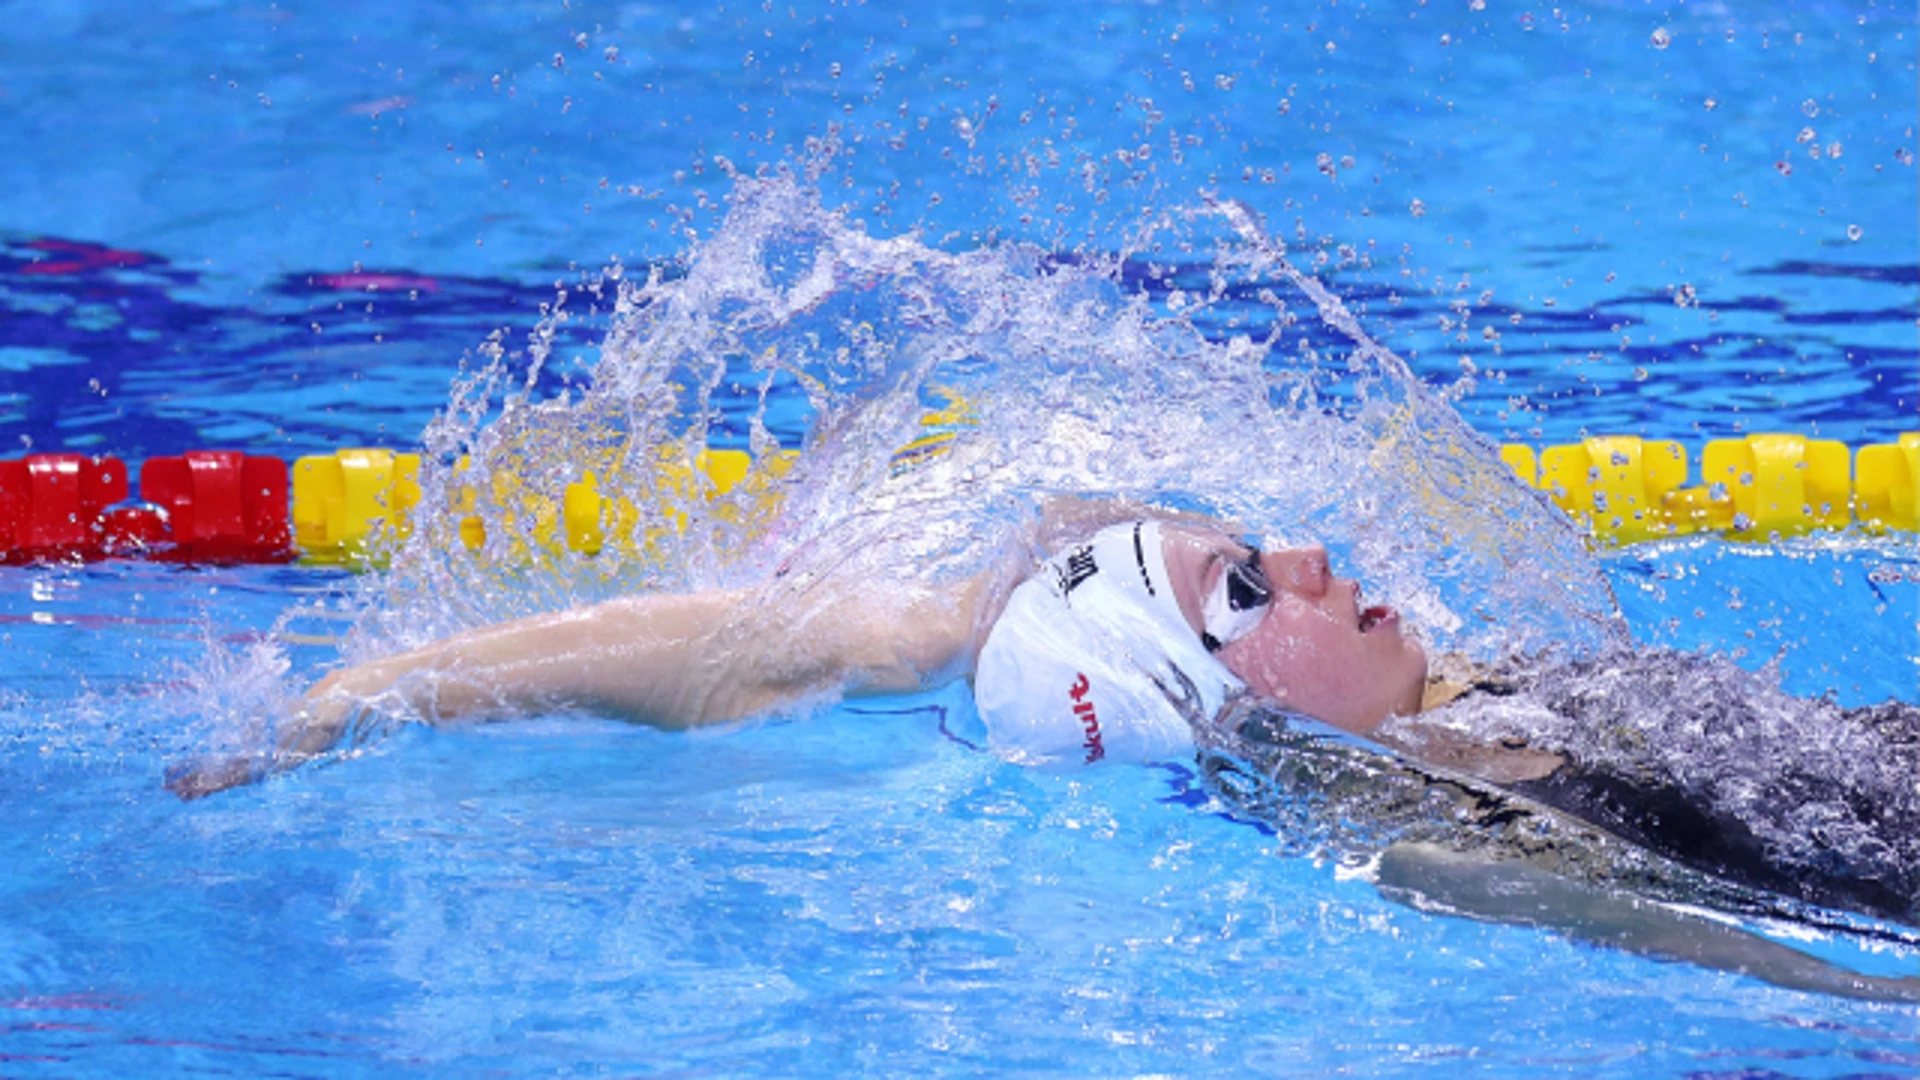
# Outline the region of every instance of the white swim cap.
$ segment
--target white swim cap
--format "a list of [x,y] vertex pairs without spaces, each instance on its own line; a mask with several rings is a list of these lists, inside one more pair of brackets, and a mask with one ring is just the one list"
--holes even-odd
[[1019,763],[1093,762],[1107,758],[1140,762],[1186,753],[1193,747],[1192,720],[1209,721],[1242,685],[1204,646],[1179,609],[1167,571],[1159,523],[1148,521],[1110,527],[1048,562],[1014,591],[982,648],[975,678],[975,698],[993,753]]

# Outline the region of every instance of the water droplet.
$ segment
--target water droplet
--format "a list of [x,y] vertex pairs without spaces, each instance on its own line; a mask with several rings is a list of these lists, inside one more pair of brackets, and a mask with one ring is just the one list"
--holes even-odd
[[1443,47],[1450,46],[1452,43],[1451,35],[1447,34],[1442,34],[1440,38],[1440,43]]
[[1633,378],[1636,383],[1644,383],[1649,379],[1650,375],[1648,371],[1645,367],[1635,367],[1633,374]]
[[1847,227],[1846,234],[1849,240],[1856,242],[1860,240],[1863,234],[1863,230],[1858,224],[1851,224]]
[[1806,99],[1801,106],[1801,110],[1806,117],[1811,118],[1818,116],[1819,111],[1819,107],[1816,101],[1812,99]]
[[1409,209],[1412,216],[1416,218],[1423,217],[1426,211],[1425,203],[1419,199],[1415,199],[1411,201]]
[[1796,141],[1801,144],[1806,144],[1812,142],[1816,137],[1815,131],[1810,127],[1804,127],[1796,137]]
[[1672,40],[1671,35],[1665,27],[1654,30],[1650,38],[1650,45],[1657,50],[1664,50],[1668,48]]

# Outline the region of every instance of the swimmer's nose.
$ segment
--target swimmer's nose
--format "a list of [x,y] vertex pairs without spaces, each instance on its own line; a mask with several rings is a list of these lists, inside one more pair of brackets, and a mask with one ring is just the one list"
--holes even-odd
[[1308,547],[1281,549],[1263,554],[1263,567],[1274,588],[1317,599],[1326,595],[1333,581],[1327,554],[1323,547],[1316,545]]

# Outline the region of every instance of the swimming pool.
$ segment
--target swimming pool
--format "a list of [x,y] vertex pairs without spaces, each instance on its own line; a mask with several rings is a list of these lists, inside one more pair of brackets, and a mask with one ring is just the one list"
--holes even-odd
[[[286,6],[82,4],[14,19],[0,72],[10,153],[0,168],[0,441],[143,458],[213,444],[283,455],[415,442],[497,328],[514,354],[564,281],[575,298],[540,394],[586,393],[607,315],[581,310],[579,283],[617,255],[631,276],[686,274],[686,253],[726,232],[724,167],[795,161],[791,196],[847,208],[844,231],[960,256],[940,282],[1021,280],[1021,240],[1072,266],[1128,252],[1113,277],[1171,316],[1221,264],[1204,194],[1243,200],[1488,440],[1552,443],[1603,430],[1699,441],[1774,427],[1862,444],[1912,429],[1917,387],[1912,12],[1872,5],[1514,7],[1465,3],[1398,7],[1026,6],[945,15],[882,5],[413,7],[348,20]],[[463,732],[400,728],[351,758],[187,807],[158,786],[165,765],[244,729],[263,700],[328,661],[359,610],[347,574],[315,567],[181,568],[126,562],[0,570],[0,845],[0,1058],[12,1074],[650,1072],[1112,1074],[1891,1075],[1920,1066],[1913,1009],[1833,1000],[1390,904],[1334,861],[1277,855],[1274,836],[1223,813],[1178,766],[1044,774],[999,764],[942,728],[965,704],[941,694],[722,732],[674,735],[561,717]],[[1750,547],[1695,540],[1607,555],[1600,567],[1642,638],[1778,660],[1788,687],[1852,702],[1918,698],[1914,541],[1846,536]],[[711,437],[745,446],[753,419],[792,446],[817,413],[783,382],[766,411],[720,409]],[[1826,936],[1807,947],[1877,972],[1913,971],[1915,949]],[[1239,299],[1192,317],[1209,341],[1271,329],[1272,309]],[[1335,412],[1354,401],[1339,355],[1310,321],[1297,334]],[[1150,222],[1163,251],[1134,246]]]

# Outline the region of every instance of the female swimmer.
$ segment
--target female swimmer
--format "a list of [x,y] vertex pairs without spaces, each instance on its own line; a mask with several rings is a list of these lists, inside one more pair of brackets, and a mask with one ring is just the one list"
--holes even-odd
[[1426,655],[1391,608],[1365,605],[1358,583],[1332,575],[1325,551],[1317,547],[1260,553],[1199,520],[1133,519],[1140,509],[1115,506],[1050,517],[1045,532],[1088,531],[1007,593],[1003,569],[948,587],[810,574],[782,575],[760,589],[634,596],[475,630],[419,649],[329,674],[308,692],[270,754],[180,771],[168,785],[190,799],[294,767],[339,745],[362,710],[397,712],[438,724],[576,708],[675,730],[732,721],[839,694],[906,693],[970,676],[994,753],[1027,764],[1163,759],[1192,749],[1192,724],[1209,721],[1232,698],[1248,694],[1363,735],[1389,716],[1418,713],[1427,684]]
[[[1732,849],[1687,830],[1669,844],[1656,823],[1636,829],[1611,779],[1519,738],[1484,740],[1439,716],[1512,693],[1512,677],[1429,681],[1427,655],[1390,607],[1367,604],[1357,582],[1335,576],[1321,547],[1258,551],[1198,517],[1144,514],[1139,506],[1080,506],[1044,521],[1038,541],[1058,552],[1020,580],[1005,567],[948,587],[802,571],[783,574],[757,589],[636,596],[471,631],[410,652],[331,673],[308,692],[271,753],[179,770],[167,785],[188,800],[295,767],[338,746],[368,709],[443,723],[576,708],[674,729],[733,721],[843,694],[908,693],[969,676],[991,751],[1013,762],[1041,765],[1192,758],[1198,732],[1209,756],[1247,730],[1246,716],[1303,715],[1390,748],[1426,781],[1453,786],[1504,822],[1552,812],[1532,804],[1563,792],[1577,821],[1559,832],[1584,837],[1594,823],[1679,861],[1738,880],[1740,864],[1688,859],[1690,850],[1724,857]],[[1782,985],[1854,996],[1920,1001],[1920,980],[1870,978],[1557,867],[1542,870],[1526,851],[1467,850],[1422,839],[1392,845],[1377,862],[1382,889],[1466,914],[1536,923],[1588,940],[1756,975]],[[1823,903],[1863,896],[1758,864],[1758,888],[1816,882],[1791,892]],[[1912,919],[1912,895],[1903,903],[1850,903],[1860,909]],[[1599,851],[1614,841],[1604,831],[1575,845]]]

